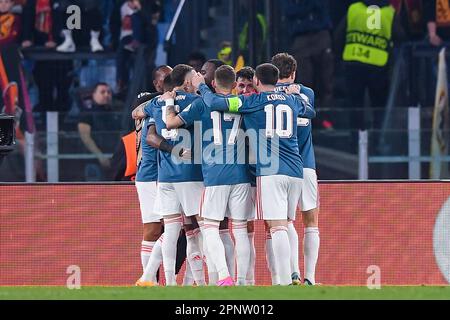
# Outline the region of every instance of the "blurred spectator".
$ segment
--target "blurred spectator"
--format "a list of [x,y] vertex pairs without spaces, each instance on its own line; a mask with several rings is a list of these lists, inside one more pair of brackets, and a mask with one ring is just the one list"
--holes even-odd
[[129,79],[129,75],[132,65],[132,54],[135,50],[135,46],[138,41],[133,37],[132,16],[137,11],[140,4],[134,0],[124,1],[120,8],[120,13],[121,23],[117,56],[117,88],[119,92],[123,92]]
[[[372,107],[384,107],[389,89],[389,80],[388,76],[390,55],[394,41],[399,40],[403,37],[399,19],[395,12],[395,9],[390,5],[388,0],[365,0],[353,4],[349,7],[347,16],[343,20],[338,27],[336,34],[337,39],[345,44],[342,58],[345,64],[346,87],[348,91],[348,105],[354,108],[360,108],[364,106],[364,100],[366,89],[368,89]],[[372,5],[380,7],[381,18],[379,27],[371,28],[368,22],[369,17],[374,14],[366,9]],[[362,112],[352,112],[352,123],[362,130],[365,126]]]
[[14,0],[0,0],[0,48],[13,43],[17,44],[20,36],[21,28],[21,19],[19,15],[13,13],[12,9],[14,5]]
[[249,23],[250,1],[244,0],[240,0],[238,5],[239,5],[238,11],[246,14],[239,15],[237,24],[240,26],[239,41],[239,50],[237,55],[241,57],[245,63],[252,63],[250,58],[250,44],[253,44],[253,59],[255,59],[254,64],[256,65],[264,62],[265,53],[265,49],[269,35],[269,31],[267,19],[264,14],[265,10],[265,5],[264,1],[256,1],[251,5],[255,5],[256,12],[256,16],[254,17],[256,25],[254,26],[253,35],[249,34],[250,29],[249,27]]
[[101,0],[60,0],[58,6],[54,6],[56,8],[57,17],[62,28],[62,31],[64,42],[55,49],[59,52],[76,52],[76,45],[72,34],[72,30],[66,29],[66,24],[65,22],[68,17],[66,10],[71,5],[78,5],[81,9],[81,30],[89,30],[90,38],[89,44],[92,52],[98,52],[104,50],[100,42],[100,33],[102,29],[102,15],[100,11]]
[[236,73],[236,79],[237,83],[236,90],[236,94],[241,95],[241,94],[248,95],[255,93],[256,93],[256,91],[253,85],[253,79],[255,72],[253,68],[249,67],[244,67]]
[[[72,61],[36,61],[33,70],[34,79],[38,88],[39,94],[39,104],[35,107],[34,111],[64,111],[70,109],[69,89],[73,79],[73,65]],[[58,40],[61,29],[58,25],[58,20],[52,6],[56,2],[51,0],[28,0],[23,10],[23,24],[22,47],[27,48],[34,45],[39,46],[44,46],[49,49],[55,48]]]
[[95,87],[92,96],[92,104],[90,108],[83,110],[80,114],[80,118],[78,122],[78,129],[80,137],[87,150],[95,155],[103,170],[103,177],[106,177],[110,164],[110,159],[104,154],[113,153],[119,136],[119,130],[121,123],[121,114],[117,113],[112,103],[112,92],[110,87],[105,83],[98,83]]
[[[162,7],[159,0],[135,0],[131,1],[121,2],[117,4],[110,21],[111,29],[113,40],[117,47],[118,52],[118,76],[117,80],[120,91],[124,92],[126,91],[135,56],[129,54],[140,51],[145,60],[145,65],[139,66],[146,70],[148,77],[148,83],[151,83],[151,72],[154,68],[154,63],[156,56],[156,50],[158,43],[158,35],[157,24],[160,18]],[[129,19],[126,15],[130,13],[133,9],[131,16],[131,34],[129,28]],[[122,37],[124,31],[128,38]]]
[[232,46],[230,42],[229,41],[225,41],[223,42],[222,42],[220,51],[218,53],[218,59],[225,63],[226,64],[231,66],[233,64],[232,57]]
[[408,40],[423,40],[425,33],[425,21],[423,4],[423,0],[390,0],[391,5],[392,4],[400,18],[401,24],[404,31],[405,35]]
[[195,69],[196,72],[200,72],[202,68],[202,67],[206,61],[206,57],[205,56],[202,52],[196,51],[194,51],[189,55],[187,64],[191,66]]
[[441,46],[444,41],[450,41],[450,4],[449,0],[430,0],[424,2],[425,18],[427,24],[428,38],[431,45],[436,46]]
[[283,1],[285,14],[291,36],[290,36],[292,45],[290,50],[295,58],[298,62],[302,71],[297,74],[298,81],[306,86],[313,88],[317,95],[318,105],[321,107],[331,107],[333,98],[333,88],[334,60],[332,48],[332,40],[330,31],[332,27],[328,0],[287,0]]

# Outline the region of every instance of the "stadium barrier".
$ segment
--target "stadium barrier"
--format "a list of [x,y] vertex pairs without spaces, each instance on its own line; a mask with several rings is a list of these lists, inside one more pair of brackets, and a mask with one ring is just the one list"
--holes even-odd
[[[138,200],[134,186],[127,184],[0,184],[1,203],[0,212],[0,285],[65,285],[74,266],[79,266],[81,273],[81,285],[133,285],[141,273],[140,255],[141,225]],[[317,271],[317,281],[327,285],[365,285],[379,274],[382,285],[444,285],[450,281],[450,182],[330,182],[320,184],[321,205],[320,222],[321,247]],[[267,285],[271,283],[265,259],[263,223],[256,222],[256,280],[258,285]],[[299,231],[300,249],[303,237],[303,229],[299,218],[296,222]],[[181,282],[184,271],[177,278]]]

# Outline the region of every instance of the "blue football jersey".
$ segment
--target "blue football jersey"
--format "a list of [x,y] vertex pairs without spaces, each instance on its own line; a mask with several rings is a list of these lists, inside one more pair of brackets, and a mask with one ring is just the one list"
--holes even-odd
[[201,85],[200,90],[207,106],[216,111],[229,111],[244,114],[244,121],[246,129],[246,135],[249,136],[250,146],[256,153],[256,176],[282,175],[303,178],[303,167],[297,140],[297,116],[312,118],[316,114],[301,97],[294,95],[288,95],[283,92],[266,92],[249,96],[221,97],[212,93],[206,85]]
[[[188,160],[182,160],[166,152],[159,151],[158,164],[158,181],[169,183],[203,181],[201,163],[196,164],[194,159]],[[195,153],[195,144],[194,127],[168,130],[165,123],[166,107],[164,101],[158,99],[150,102],[144,109],[146,114],[152,116],[155,122],[157,133],[161,136],[166,139],[169,144],[178,147],[182,146],[191,150],[193,156]],[[177,111],[181,112],[186,109],[191,107],[191,105],[195,100],[202,99],[197,95],[180,91],[177,91],[175,101]]]
[[[297,120],[297,127],[298,125],[297,135],[300,153],[303,160],[303,164],[304,168],[316,169],[315,155],[312,140],[312,127],[311,120],[309,119],[299,117]],[[314,92],[311,88],[301,85],[300,86],[300,93],[306,101],[307,100],[311,105],[314,109],[314,105],[315,97]],[[276,90],[277,92],[284,91],[288,88],[290,84],[281,84],[281,83],[277,85]]]
[[250,182],[249,170],[245,160],[245,141],[243,137],[241,126],[242,118],[241,114],[212,111],[205,104],[201,98],[192,103],[191,107],[183,111],[178,115],[183,121],[186,127],[192,126],[196,121],[201,122],[202,142],[202,168],[205,187],[206,186],[232,185],[246,183]]
[[157,181],[158,176],[157,153],[157,149],[154,148],[147,144],[146,139],[150,125],[154,125],[154,119],[149,117],[144,119],[142,126],[141,137],[142,158],[138,166],[136,177],[136,181],[141,182],[150,182]]

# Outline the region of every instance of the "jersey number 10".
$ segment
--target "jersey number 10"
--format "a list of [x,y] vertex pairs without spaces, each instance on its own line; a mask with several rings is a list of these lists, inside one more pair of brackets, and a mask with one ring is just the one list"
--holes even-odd
[[[267,138],[274,138],[275,133],[281,138],[288,138],[292,137],[293,133],[293,112],[291,108],[287,105],[281,104],[276,107],[276,111],[273,104],[268,104],[270,105],[266,105],[264,110],[266,114],[266,128],[265,132]],[[276,124],[274,119],[274,115],[276,115]],[[284,122],[286,116],[286,124]]]

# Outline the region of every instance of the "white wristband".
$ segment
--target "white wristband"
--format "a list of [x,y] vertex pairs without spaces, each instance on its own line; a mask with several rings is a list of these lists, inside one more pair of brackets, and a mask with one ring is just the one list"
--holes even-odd
[[167,106],[174,106],[175,104],[174,99],[169,99],[165,100],[166,107]]

